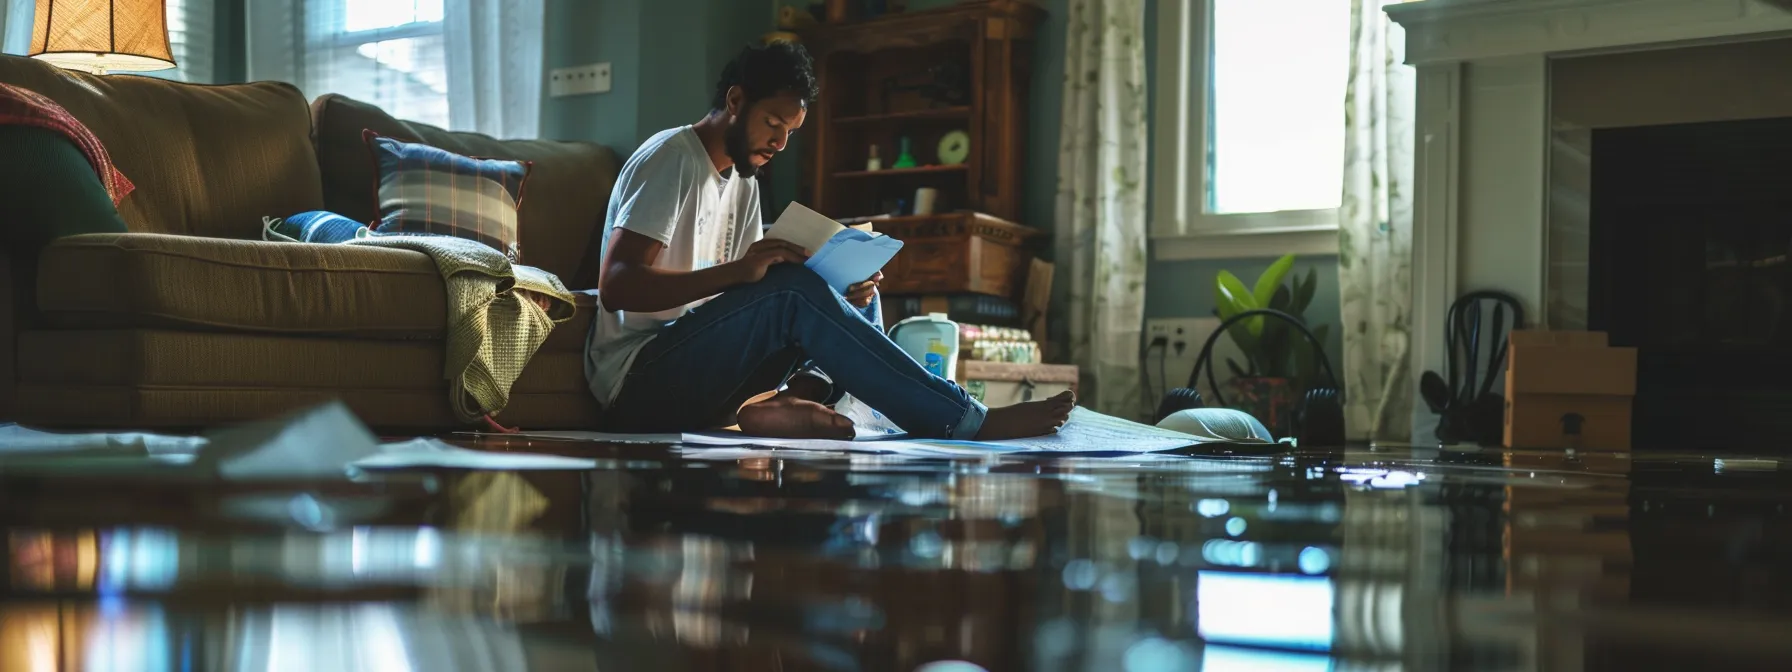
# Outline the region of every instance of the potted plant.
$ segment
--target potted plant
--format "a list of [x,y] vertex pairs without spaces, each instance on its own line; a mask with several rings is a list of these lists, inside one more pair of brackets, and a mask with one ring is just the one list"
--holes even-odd
[[[1224,398],[1229,406],[1254,415],[1279,436],[1290,431],[1293,412],[1303,391],[1314,381],[1318,367],[1312,347],[1290,324],[1271,318],[1254,317],[1244,319],[1228,328],[1228,335],[1238,347],[1246,360],[1243,364],[1228,358],[1226,363],[1233,377],[1224,383]],[[1231,271],[1221,271],[1216,278],[1215,295],[1218,316],[1223,320],[1248,310],[1267,308],[1287,313],[1305,324],[1304,311],[1312,300],[1316,287],[1316,273],[1310,269],[1305,275],[1287,282],[1294,260],[1294,255],[1285,255],[1277,260],[1248,287]],[[1327,342],[1330,325],[1307,326],[1321,343]]]

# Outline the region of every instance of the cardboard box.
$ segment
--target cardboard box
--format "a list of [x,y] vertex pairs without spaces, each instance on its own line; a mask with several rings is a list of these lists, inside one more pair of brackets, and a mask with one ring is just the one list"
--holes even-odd
[[1636,349],[1610,346],[1603,332],[1539,331],[1512,331],[1506,373],[1504,446],[1511,448],[1569,448],[1626,450],[1630,449],[1631,407],[1635,393]]

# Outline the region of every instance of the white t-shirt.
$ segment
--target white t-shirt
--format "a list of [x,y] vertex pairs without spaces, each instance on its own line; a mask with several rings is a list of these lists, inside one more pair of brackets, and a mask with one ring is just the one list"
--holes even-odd
[[[757,181],[736,176],[727,179],[718,172],[698,136],[689,125],[659,132],[644,143],[624,165],[611,194],[603,235],[605,253],[614,229],[619,227],[657,240],[666,246],[653,266],[670,271],[694,271],[736,259],[763,236]],[[585,370],[592,393],[605,405],[613,401],[638,351],[664,327],[707,299],[653,314],[604,310],[600,287],[598,312],[588,339]]]

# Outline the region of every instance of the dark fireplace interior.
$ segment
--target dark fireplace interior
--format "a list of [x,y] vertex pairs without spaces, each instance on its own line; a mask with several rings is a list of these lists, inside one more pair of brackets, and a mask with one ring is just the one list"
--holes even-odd
[[1792,235],[1792,119],[1781,118],[1595,130],[1592,136],[1588,320],[1591,329],[1608,331],[1613,345],[1638,347],[1638,394],[1633,407],[1633,447],[1639,449],[1718,449],[1775,453],[1792,438],[1792,301],[1792,265],[1787,264]]

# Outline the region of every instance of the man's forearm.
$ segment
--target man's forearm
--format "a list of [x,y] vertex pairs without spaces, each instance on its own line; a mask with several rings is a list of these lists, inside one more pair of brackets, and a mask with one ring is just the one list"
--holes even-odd
[[740,283],[740,274],[734,264],[726,263],[695,271],[671,271],[643,265],[613,268],[599,289],[605,309],[637,312],[657,312],[671,309],[713,296]]

